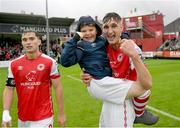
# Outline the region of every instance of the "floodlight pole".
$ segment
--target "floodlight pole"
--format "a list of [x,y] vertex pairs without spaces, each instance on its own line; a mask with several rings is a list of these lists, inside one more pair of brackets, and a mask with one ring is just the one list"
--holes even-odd
[[49,27],[48,14],[48,0],[46,0],[46,35],[47,47],[46,52],[47,50],[47,55],[51,56],[50,55],[49,48],[50,48],[49,43]]

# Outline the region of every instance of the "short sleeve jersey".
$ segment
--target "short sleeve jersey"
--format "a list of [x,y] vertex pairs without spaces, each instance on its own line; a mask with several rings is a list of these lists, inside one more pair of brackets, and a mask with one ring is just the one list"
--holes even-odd
[[[36,59],[27,59],[27,55],[22,55],[22,56],[12,61],[9,67],[8,79],[10,79],[14,80],[14,84],[16,88],[18,99],[18,118],[23,121],[35,121],[44,119],[52,116],[53,114],[53,107],[51,97],[51,79],[55,79],[60,77],[58,70],[56,61],[53,59],[44,54],[39,55]],[[10,86],[12,85],[8,85],[8,81],[6,86]]]
[[[123,78],[135,81],[137,78],[137,76],[136,71],[132,62],[131,58],[130,58],[121,51],[121,49],[113,49],[111,45],[108,45],[107,47],[107,51],[108,57],[110,61],[110,65],[112,69],[113,75],[113,77],[118,78]],[[135,46],[135,48],[139,55],[140,53],[141,55],[141,51],[139,47],[137,46]]]

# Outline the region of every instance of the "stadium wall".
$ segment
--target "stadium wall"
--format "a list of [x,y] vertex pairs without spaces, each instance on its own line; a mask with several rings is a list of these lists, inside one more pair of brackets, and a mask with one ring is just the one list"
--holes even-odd
[[11,61],[0,61],[0,68],[3,68],[8,67]]
[[145,52],[150,51],[155,51],[158,47],[159,49],[159,47],[162,43],[162,41],[163,43],[162,38],[145,38],[141,39],[135,39],[135,43],[136,42],[138,46],[142,46],[142,51],[147,51]]

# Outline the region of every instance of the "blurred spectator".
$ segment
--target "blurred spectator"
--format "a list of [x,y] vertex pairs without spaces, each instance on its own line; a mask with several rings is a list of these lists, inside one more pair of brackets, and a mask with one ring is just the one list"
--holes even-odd
[[180,38],[173,38],[175,39],[167,40],[158,48],[158,51],[179,51],[180,49]]
[[[23,54],[24,54],[23,49],[21,43],[22,42],[18,42],[9,40],[7,41],[0,41],[0,61],[9,60],[11,60],[18,57]],[[63,37],[59,38],[58,38],[55,40],[50,40],[50,46],[49,50],[50,48],[49,54],[50,52],[50,57],[54,58],[58,63],[60,59],[61,50],[65,41],[66,41],[70,38],[72,38],[68,35],[63,35]],[[43,38],[42,43],[40,47],[41,51],[46,54],[47,54],[47,47],[45,35],[44,37],[43,35],[44,39]],[[71,37],[73,34],[72,32]]]
[[10,60],[11,58],[11,56],[9,52],[7,51],[6,50],[5,58],[6,60]]

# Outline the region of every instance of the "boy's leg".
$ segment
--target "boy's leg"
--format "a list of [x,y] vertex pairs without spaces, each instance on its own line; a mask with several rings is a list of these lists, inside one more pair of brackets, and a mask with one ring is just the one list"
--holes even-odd
[[142,95],[138,97],[134,97],[133,100],[134,107],[135,111],[137,117],[140,117],[142,114],[143,116],[143,114],[145,110],[145,108],[148,102],[149,96],[150,98],[151,91],[149,90],[147,91]]
[[147,125],[151,125],[156,124],[159,118],[158,116],[154,115],[150,112],[146,110],[145,109],[146,106],[148,102],[149,96],[150,98],[151,91],[149,90],[147,91],[142,95],[138,97],[133,98],[132,102],[133,100],[133,102],[136,115],[136,119],[135,119],[134,123],[142,123]]
[[105,78],[98,80],[91,80],[90,85],[88,88],[88,91],[90,94],[91,95],[97,99],[104,101],[110,102],[116,104],[123,104],[125,100],[127,93],[129,89],[132,85],[133,81],[125,80],[117,78],[109,77],[105,77]]

